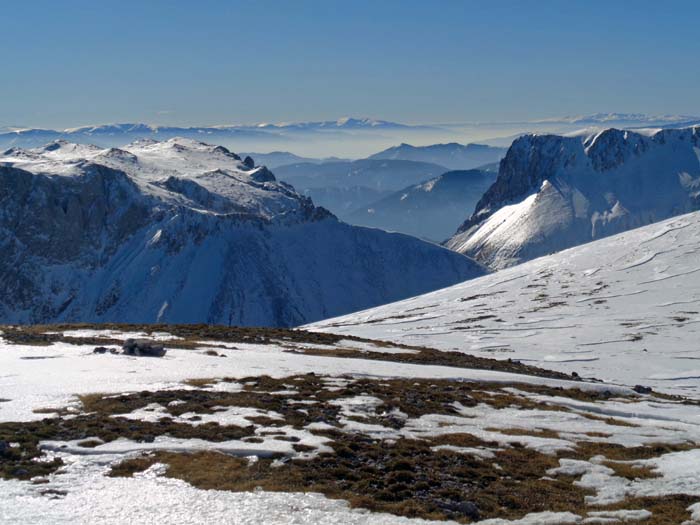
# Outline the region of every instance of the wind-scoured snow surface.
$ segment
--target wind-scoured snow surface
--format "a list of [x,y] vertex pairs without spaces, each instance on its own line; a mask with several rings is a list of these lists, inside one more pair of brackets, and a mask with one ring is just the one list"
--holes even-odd
[[352,315],[320,322],[309,327],[313,330],[354,335],[505,359],[509,358],[548,368],[628,385],[643,384],[665,391],[700,397],[700,226],[700,212],[695,212],[547,256],[439,291]]
[[161,142],[141,140],[119,149],[107,149],[58,141],[37,149],[12,148],[0,156],[0,322],[27,323],[64,321],[175,322],[204,322],[221,324],[289,326],[361,309],[440,288],[484,273],[482,268],[467,258],[412,237],[348,226],[276,178],[268,169],[245,162],[223,147],[177,138]]
[[700,208],[700,126],[682,129],[644,130],[637,132],[609,129],[591,134],[555,135],[526,135],[515,141],[501,162],[498,179],[477,204],[475,212],[447,243],[448,247],[471,256],[493,269],[504,268],[534,258]]

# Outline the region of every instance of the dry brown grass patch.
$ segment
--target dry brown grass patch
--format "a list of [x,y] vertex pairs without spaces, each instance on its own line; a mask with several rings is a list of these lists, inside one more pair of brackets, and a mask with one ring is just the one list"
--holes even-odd
[[550,429],[531,429],[509,428],[499,428],[493,427],[491,428],[485,428],[486,431],[497,432],[505,435],[518,436],[530,436],[544,438],[559,439],[560,437],[559,433]]
[[114,475],[129,475],[158,461],[169,465],[166,475],[184,480],[199,488],[238,491],[249,491],[259,487],[267,491],[304,492],[320,492],[328,497],[345,499],[352,506],[404,516],[434,519],[452,519],[465,523],[496,516],[516,518],[531,512],[582,509],[586,492],[564,480],[541,480],[547,470],[557,465],[556,458],[525,449],[511,449],[497,453],[497,460],[504,468],[503,472],[497,471],[489,464],[474,458],[449,451],[431,451],[436,444],[476,445],[483,446],[490,445],[473,437],[442,436],[430,441],[399,440],[394,443],[370,440],[360,436],[335,434],[334,454],[323,454],[313,460],[293,460],[273,469],[270,459],[261,459],[251,465],[243,459],[212,452],[185,454],[160,452],[147,459],[128,460]]
[[609,461],[603,461],[603,465],[614,470],[617,476],[626,478],[631,480],[640,479],[651,479],[660,477],[661,475],[656,471],[650,467],[645,465],[640,465],[633,463],[608,460]]

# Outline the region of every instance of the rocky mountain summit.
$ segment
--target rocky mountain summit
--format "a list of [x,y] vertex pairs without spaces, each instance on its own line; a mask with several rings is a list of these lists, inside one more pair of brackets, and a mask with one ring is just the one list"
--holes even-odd
[[249,325],[292,325],[371,306],[453,284],[484,272],[478,264],[449,250],[408,237],[346,225],[261,167],[221,147],[177,137],[163,142],[141,140],[120,148],[103,148],[57,141],[36,149],[13,148],[0,155],[0,319],[8,324],[65,321],[197,322]]
[[526,135],[515,141],[501,162],[498,178],[479,201],[473,214],[447,243],[450,248],[469,255],[493,268],[501,268],[599,238],[651,223],[700,208],[700,127],[637,132],[609,129],[590,135],[560,136],[556,135]]

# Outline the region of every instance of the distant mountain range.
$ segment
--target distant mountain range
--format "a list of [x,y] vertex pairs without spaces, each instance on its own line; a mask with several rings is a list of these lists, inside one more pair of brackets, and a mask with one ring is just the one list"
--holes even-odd
[[300,163],[276,167],[275,171],[279,179],[289,183],[299,191],[312,198],[314,202],[330,210],[343,219],[347,218],[348,214],[405,187],[434,178],[448,170],[443,166],[429,163],[401,160],[362,159],[354,161],[340,161],[317,163]]
[[425,146],[413,146],[409,144],[403,143],[398,146],[393,147],[367,157],[371,159],[408,160],[413,161],[427,162],[441,165],[453,170],[467,170],[498,161],[505,155],[507,148],[489,146],[478,144],[468,144],[464,145],[456,143],[440,144]]
[[[476,157],[479,147],[467,143],[463,154],[454,147],[469,142],[501,147],[508,147],[513,139],[527,132],[545,132],[562,134],[586,128],[618,127],[629,128],[652,127],[678,127],[700,124],[700,117],[685,115],[657,116],[641,114],[611,113],[600,113],[592,115],[572,116],[516,122],[475,122],[414,125],[377,119],[346,117],[334,120],[201,126],[167,126],[142,123],[120,123],[57,129],[28,128],[4,125],[0,129],[0,150],[14,146],[29,148],[38,147],[54,140],[63,139],[73,143],[94,144],[103,147],[119,147],[140,139],[166,140],[177,137],[188,138],[225,146],[240,151],[293,151],[309,162],[331,155],[356,158],[365,157],[372,152],[392,146],[389,151],[380,153],[381,157],[437,163],[451,169],[470,169],[492,161],[488,159],[481,161]],[[303,161],[299,159],[282,162],[281,158],[278,162],[270,162],[270,167]],[[417,146],[418,152],[405,144],[393,145],[407,142],[432,146]],[[447,155],[440,150],[449,146]]]
[[480,200],[473,215],[468,218],[446,245],[456,251],[470,255],[491,268],[501,268],[700,208],[700,127],[668,129],[642,133],[613,129],[573,136],[545,135],[526,135],[515,141],[502,161],[497,179]]
[[0,148],[17,147],[37,147],[54,140],[63,139],[74,143],[99,145],[105,147],[118,147],[140,139],[166,140],[177,137],[214,142],[221,141],[229,142],[233,140],[256,140],[263,145],[273,140],[284,141],[294,136],[305,136],[316,134],[326,135],[336,133],[342,134],[364,132],[376,134],[383,131],[422,132],[437,129],[429,126],[414,126],[381,120],[348,118],[344,118],[333,121],[321,121],[277,124],[265,123],[250,125],[232,125],[185,127],[173,126],[160,126],[141,123],[127,123],[87,126],[58,130],[33,128],[0,130]]
[[407,187],[365,207],[357,210],[346,216],[346,220],[353,224],[380,228],[391,231],[398,231],[437,242],[447,239],[463,221],[465,213],[473,209],[484,193],[496,179],[496,172],[475,169],[463,171],[450,171],[428,181]]
[[292,130],[301,131],[316,131],[321,130],[326,131],[349,130],[390,130],[399,129],[403,130],[418,129],[435,129],[434,126],[424,125],[410,125],[387,121],[368,118],[359,118],[345,117],[332,121],[323,121],[297,122],[270,124],[269,123],[259,124],[253,126],[257,129]]
[[[507,151],[507,147],[495,147],[477,144],[462,145],[457,143],[439,144],[424,146],[413,146],[409,144],[404,143],[368,156],[368,160],[400,160],[420,162],[440,165],[447,169],[460,170],[470,169],[490,164],[497,164]],[[319,158],[299,156],[288,151],[273,151],[268,153],[258,153],[252,152],[240,153],[241,156],[251,156],[260,164],[269,168],[306,163],[319,164],[337,162],[349,162],[353,160],[334,157]]]
[[454,167],[488,166],[487,170],[498,171],[497,161],[505,154],[506,149],[473,144],[462,145],[456,143],[415,146],[404,143],[356,161],[306,162],[277,166],[276,171],[278,176],[321,205],[352,224],[370,226],[409,234],[439,242],[447,238],[463,220],[464,215],[473,209],[476,202],[496,176],[480,172],[451,171],[445,164]]
[[66,140],[73,143],[90,144],[106,147],[120,147],[139,139],[166,140],[179,137],[221,145],[237,151],[293,151],[305,159],[323,158],[333,155],[344,157],[361,157],[371,152],[405,140],[437,142],[446,138],[452,139],[456,137],[452,131],[433,126],[407,124],[367,118],[342,118],[337,120],[300,122],[220,125],[208,126],[165,126],[140,123],[124,123],[77,127],[64,129],[14,128],[0,129],[0,151],[14,146],[28,148],[39,147],[53,140]]
[[117,149],[57,141],[36,149],[12,147],[0,157],[0,323],[82,322],[205,323],[232,325],[289,326],[357,310],[440,288],[485,273],[482,267],[467,257],[413,237],[346,225],[275,177],[270,170],[220,147],[181,138],[158,142],[147,138]]
[[541,120],[536,122],[560,122],[584,126],[591,125],[610,126],[658,127],[675,126],[673,127],[685,126],[689,123],[695,123],[700,122],[700,117],[688,115],[651,115],[639,113],[597,113],[589,115],[571,116],[558,118]]
[[275,151],[267,153],[260,153],[252,152],[240,153],[241,157],[249,156],[255,159],[259,165],[263,165],[271,169],[290,164],[309,163],[319,164],[329,162],[340,162],[350,160],[335,157],[319,158],[304,157],[285,151]]

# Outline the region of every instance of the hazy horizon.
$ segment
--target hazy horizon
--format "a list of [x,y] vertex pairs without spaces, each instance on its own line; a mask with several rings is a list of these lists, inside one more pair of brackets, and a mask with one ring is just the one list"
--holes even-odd
[[0,125],[60,129],[108,123],[143,122],[166,126],[192,126],[244,123],[334,120],[345,115],[419,124],[442,123],[519,122],[602,112],[665,114],[699,114],[695,88],[700,82],[700,70],[694,66],[700,43],[691,37],[700,14],[699,3],[680,0],[672,8],[649,1],[634,3],[593,1],[564,3],[551,0],[529,3],[502,0],[488,3],[445,1],[435,5],[412,1],[301,2],[275,4],[205,0],[196,5],[126,1],[114,6],[78,0],[57,4],[44,0],[12,5],[13,23],[5,26],[5,82],[0,87]]

